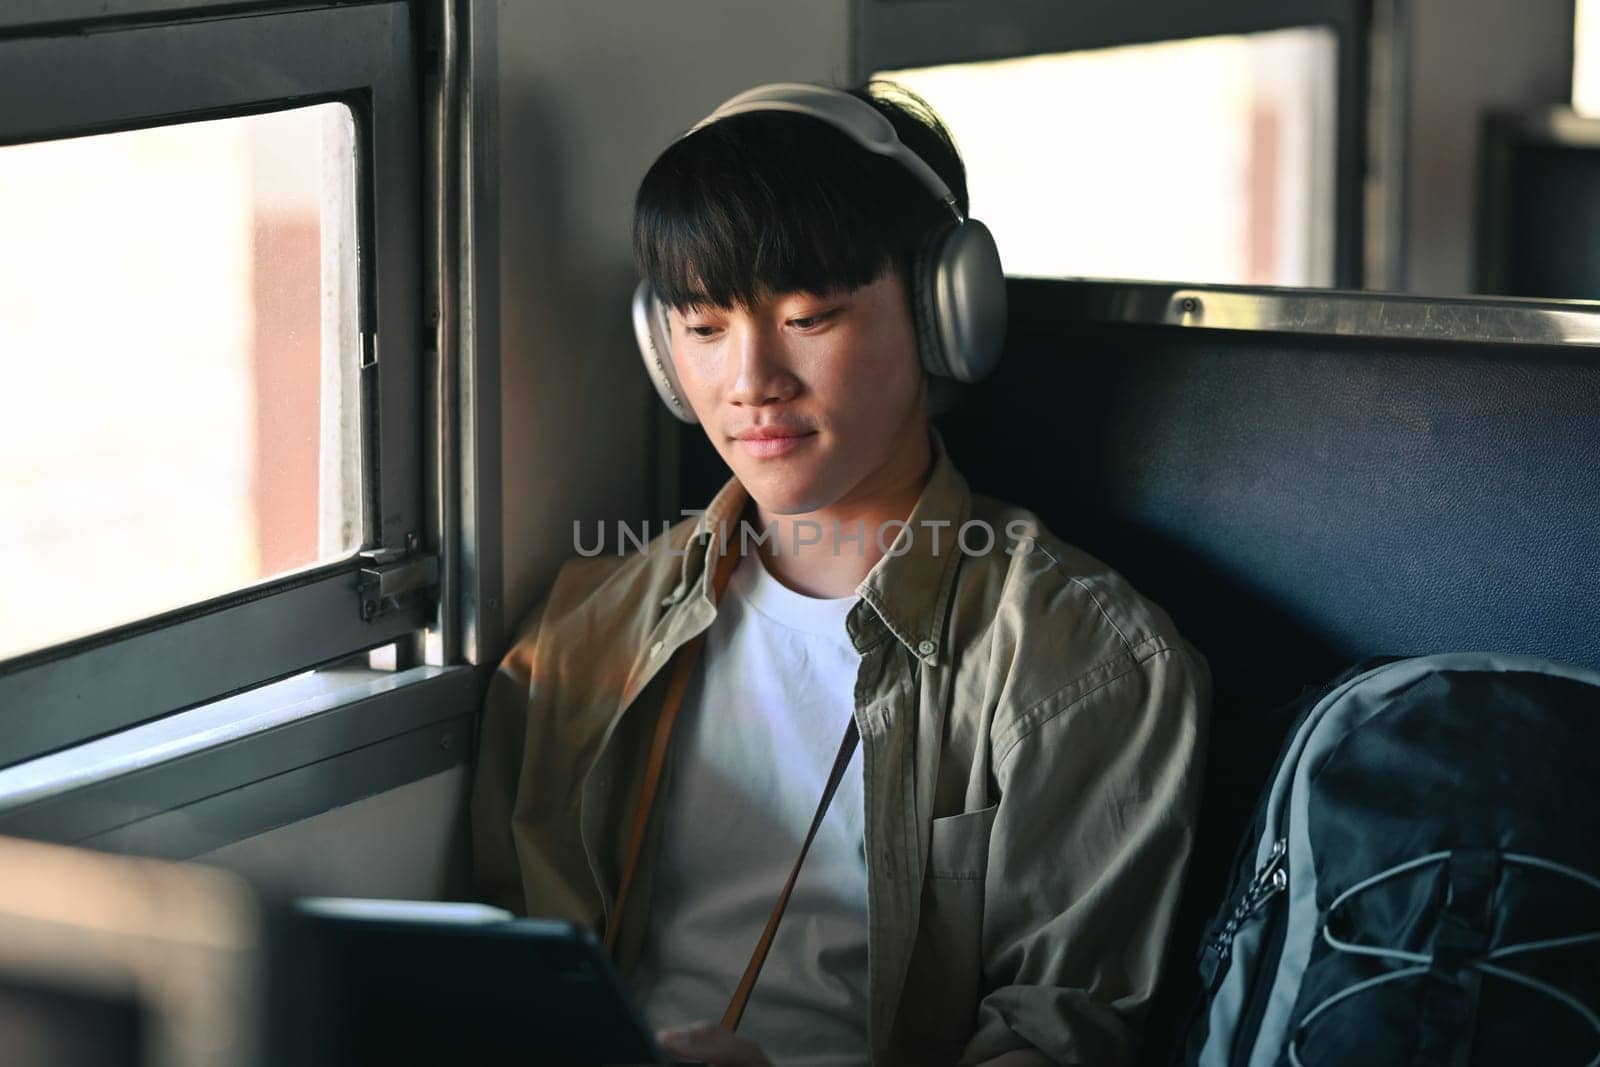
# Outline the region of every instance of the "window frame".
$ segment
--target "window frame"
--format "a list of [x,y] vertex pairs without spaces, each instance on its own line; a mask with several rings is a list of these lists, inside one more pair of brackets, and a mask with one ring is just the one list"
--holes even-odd
[[[1593,151],[1600,150],[1600,117],[1583,116],[1567,105],[1533,110],[1491,111],[1481,119],[1480,132],[1476,245],[1474,249],[1473,275],[1477,293],[1502,295],[1509,286],[1506,254],[1514,239],[1515,225],[1516,164],[1520,153],[1531,148],[1551,148]],[[1600,304],[1584,298],[1509,296],[1505,298],[1556,300],[1587,305],[1593,312]]]
[[1084,0],[1068,5],[1046,0],[990,0],[980,5],[958,0],[852,0],[850,63],[853,82],[861,82],[877,71],[987,61],[1319,25],[1331,26],[1337,37],[1334,160],[1334,288],[1359,290],[1363,284],[1363,235],[1365,230],[1366,140],[1369,90],[1367,68],[1373,17],[1372,0],[1216,0],[1205,5],[1166,0],[1131,5],[1120,0]]
[[434,607],[416,592],[386,603],[388,610],[364,620],[358,588],[376,564],[365,552],[411,560],[424,559],[421,160],[416,48],[409,4],[394,2],[250,13],[166,23],[115,25],[88,32],[38,32],[0,38],[0,143],[22,143],[335,101],[350,105],[356,121],[360,288],[364,498],[363,553],[0,662],[0,766],[10,765],[336,660],[417,632],[430,623]]

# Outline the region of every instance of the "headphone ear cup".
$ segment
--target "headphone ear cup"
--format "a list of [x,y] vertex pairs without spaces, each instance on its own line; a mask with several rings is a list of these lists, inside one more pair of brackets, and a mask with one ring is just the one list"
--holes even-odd
[[934,232],[912,264],[910,303],[913,311],[919,353],[924,369],[935,376],[947,377],[951,374],[943,347],[943,341],[936,296],[937,284],[937,271],[941,250],[952,227],[944,227]]
[[672,359],[670,341],[670,326],[666,308],[660,301],[647,281],[642,281],[636,286],[632,301],[632,314],[636,340],[648,375],[661,399],[679,420],[691,424],[699,421],[685,399]]
[[[989,230],[980,221],[971,218],[938,234],[936,248],[925,257],[919,270],[919,344],[925,330],[935,339],[924,348],[924,363],[929,370],[965,382],[978,381],[992,373],[998,363],[1006,333],[1007,309],[1005,279],[997,247]],[[927,352],[937,352],[939,370],[929,363]]]

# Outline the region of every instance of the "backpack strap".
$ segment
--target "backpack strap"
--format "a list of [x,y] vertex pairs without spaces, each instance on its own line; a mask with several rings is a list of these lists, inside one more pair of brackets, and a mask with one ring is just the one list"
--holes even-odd
[[738,1026],[786,907],[804,861],[822,820],[843,777],[859,738],[857,725],[852,715],[848,723],[832,769],[805,839],[761,936],[721,1023],[724,1028],[734,1031]]

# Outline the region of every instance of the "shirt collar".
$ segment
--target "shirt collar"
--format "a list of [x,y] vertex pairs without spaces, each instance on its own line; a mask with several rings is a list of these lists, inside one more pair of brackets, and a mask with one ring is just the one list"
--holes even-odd
[[715,571],[715,563],[725,548],[738,545],[739,523],[749,496],[737,477],[730,477],[697,519],[683,554],[679,584],[670,600],[675,599],[692,589],[709,604],[713,601],[709,587]]
[[957,533],[970,516],[971,496],[967,483],[949,457],[938,431],[929,427],[934,456],[934,468],[906,523],[887,551],[857,587],[857,593],[871,606],[888,630],[919,659],[931,664],[938,662],[943,652],[943,630],[960,553]]
[[[855,590],[886,628],[921,661],[936,664],[943,652],[943,629],[960,554],[959,531],[970,515],[971,495],[967,483],[950,458],[939,432],[929,427],[935,463],[927,484],[886,552]],[[679,588],[684,594],[692,589],[708,603],[712,601],[709,584],[724,546],[719,531],[735,546],[748,495],[736,477],[729,478],[698,519],[683,557]],[[859,647],[870,642],[870,637],[861,634],[852,614],[851,637]],[[894,524],[882,531],[887,540]],[[877,532],[869,530],[865,536],[871,540]]]

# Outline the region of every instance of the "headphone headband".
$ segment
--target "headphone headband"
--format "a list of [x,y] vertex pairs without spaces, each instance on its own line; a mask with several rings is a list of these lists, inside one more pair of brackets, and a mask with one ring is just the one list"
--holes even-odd
[[950,188],[930,165],[901,141],[891,122],[872,105],[846,92],[826,86],[792,82],[762,85],[732,97],[686,132],[687,136],[706,126],[734,115],[759,111],[782,111],[810,116],[835,127],[868,151],[895,159],[916,176],[953,214],[958,223],[966,218]]

